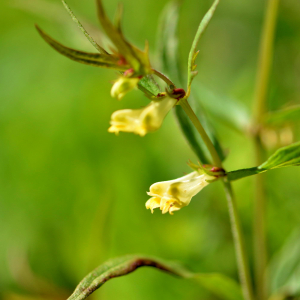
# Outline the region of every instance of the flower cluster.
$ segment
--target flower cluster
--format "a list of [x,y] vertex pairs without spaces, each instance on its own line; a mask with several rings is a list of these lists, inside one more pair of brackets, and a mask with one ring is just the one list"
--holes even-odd
[[[64,1],[63,2],[73,19],[75,19],[90,41],[99,53],[89,53],[72,49],[61,44],[49,36],[37,26],[37,28],[44,40],[57,51],[62,54],[75,61],[93,66],[117,70],[120,74],[119,78],[114,82],[111,91],[111,96],[120,100],[130,91],[139,86],[152,101],[146,106],[139,109],[125,109],[114,112],[111,117],[110,126],[108,131],[117,134],[120,132],[131,132],[143,136],[160,128],[164,119],[168,113],[177,103],[182,98],[186,96],[185,90],[179,88],[175,88],[174,84],[163,74],[153,69],[150,64],[148,50],[148,43],[143,52],[128,42],[123,35],[121,28],[121,10],[118,11],[116,22],[113,24],[106,15],[101,0],[97,0],[98,16],[102,27],[114,46],[112,53],[108,53],[107,51],[94,41],[92,37],[88,34]],[[195,171],[185,176],[171,181],[159,182],[152,185],[148,194],[152,197],[146,202],[146,207],[152,211],[156,208],[160,208],[163,214],[168,212],[171,214],[176,211],[189,204],[192,197],[212,181],[216,180],[217,176],[213,174],[204,172],[201,168],[194,168]],[[147,94],[148,90],[139,82],[144,78],[148,80],[148,85],[153,84],[156,88],[156,84],[152,77],[152,73],[164,79],[169,88],[163,93],[159,92]]]

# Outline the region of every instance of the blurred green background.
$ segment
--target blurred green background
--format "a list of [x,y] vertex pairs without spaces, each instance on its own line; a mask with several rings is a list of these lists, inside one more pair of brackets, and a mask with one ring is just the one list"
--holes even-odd
[[[4,299],[65,298],[88,272],[109,258],[130,253],[144,253],[179,261],[194,271],[209,272],[222,272],[237,279],[236,264],[225,197],[220,183],[211,184],[192,200],[190,205],[171,216],[156,211],[153,215],[145,209],[146,192],[152,183],[177,178],[190,171],[186,163],[190,159],[197,160],[182,136],[173,116],[169,114],[160,130],[142,138],[132,134],[113,135],[107,132],[111,113],[120,108],[137,108],[149,101],[138,91],[133,91],[120,102],[110,98],[111,83],[116,77],[115,72],[78,64],[58,54],[43,41],[34,28],[35,23],[60,42],[71,47],[88,51],[94,51],[72,21],[59,0],[1,0],[0,6],[0,188],[0,293]],[[199,46],[201,51],[197,61],[199,73],[194,84],[202,84],[219,95],[238,99],[251,113],[260,36],[265,6],[265,0],[223,0]],[[300,2],[296,0],[281,1],[275,42],[274,65],[271,77],[268,105],[272,111],[284,105],[300,103]],[[143,268],[130,275],[110,281],[93,295],[94,299],[148,300],[153,299],[216,299],[194,283],[174,278],[150,268]],[[293,229],[299,226],[300,198],[300,168],[286,168],[267,173],[268,193],[268,240],[270,257],[279,249]],[[152,1],[121,0],[124,4],[124,32],[128,39],[141,48],[148,39],[152,53],[156,47],[156,31],[160,13],[168,0]],[[253,146],[249,138],[235,132],[219,122],[214,122],[218,136],[228,155],[225,165],[228,170],[254,166]],[[189,0],[182,3],[179,27],[181,65],[186,66],[188,52],[199,21],[211,4],[209,0]],[[244,229],[246,234],[248,253],[252,261],[253,178],[247,178],[234,183]],[[68,0],[69,4],[79,18],[97,39],[101,38],[97,21],[94,1]],[[117,0],[104,1],[108,15],[112,17],[117,5]],[[294,140],[300,140],[299,123],[293,125]]]

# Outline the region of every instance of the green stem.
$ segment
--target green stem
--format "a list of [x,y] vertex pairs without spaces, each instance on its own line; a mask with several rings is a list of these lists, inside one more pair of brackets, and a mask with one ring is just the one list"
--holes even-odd
[[236,203],[232,189],[231,183],[229,182],[227,178],[223,178],[223,182],[228,205],[232,231],[236,253],[240,279],[243,290],[243,295],[246,300],[254,300],[253,294],[250,274],[249,269],[247,262],[246,250],[243,238],[243,235],[241,227]]
[[[237,259],[237,262],[241,284],[245,300],[253,300],[253,294],[248,263],[243,239],[243,235],[241,227],[237,208],[233,194],[231,184],[226,177],[223,179],[224,187],[228,204],[230,218]],[[182,107],[198,131],[207,147],[216,166],[223,169],[222,162],[215,148],[199,120],[190,106],[187,99],[182,99],[179,103]]]
[[152,69],[152,70],[156,76],[157,76],[163,80],[171,89],[174,89],[175,87],[175,85],[167,76],[160,72],[154,69]]
[[[255,190],[254,213],[254,225],[253,223],[254,236],[255,275],[256,291],[258,300],[262,300],[266,299],[266,277],[267,255],[266,228],[265,220],[266,214],[266,205],[265,182],[265,174],[257,174],[255,177]],[[256,165],[260,165],[263,160],[263,148],[259,137],[255,137],[254,142],[255,151],[256,159]]]
[[192,122],[195,127],[198,131],[200,135],[208,149],[210,153],[215,166],[222,168],[222,162],[213,144],[210,139],[199,120],[192,109],[187,100],[188,99],[182,99],[179,103],[182,107]]
[[273,58],[273,46],[275,29],[278,10],[279,0],[268,0],[268,5],[267,7],[265,21],[262,33],[258,66],[256,84],[255,98],[254,109],[254,116],[257,123],[261,122],[261,117],[265,114],[266,110],[266,98],[268,86],[270,71]]
[[[259,137],[260,129],[262,125],[262,119],[267,111],[266,102],[271,66],[273,58],[273,48],[275,29],[278,10],[279,0],[268,0],[265,21],[262,33],[258,66],[256,85],[254,107],[254,117],[256,132],[254,136],[254,141],[256,161],[256,165],[260,165],[263,161],[263,154],[264,150]],[[255,184],[254,222],[254,242],[255,264],[255,280],[258,300],[266,300],[266,274],[267,256],[266,233],[265,225],[266,205],[266,197],[264,187],[264,175],[256,175]]]

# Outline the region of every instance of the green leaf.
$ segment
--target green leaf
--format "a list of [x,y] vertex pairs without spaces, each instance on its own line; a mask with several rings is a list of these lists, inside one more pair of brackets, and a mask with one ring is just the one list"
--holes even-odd
[[159,93],[161,92],[161,91],[158,85],[154,79],[152,75],[146,75],[140,80],[138,84],[138,88],[146,94],[150,96],[155,96]]
[[[178,29],[179,11],[180,6],[178,1],[172,1],[167,4],[162,13],[158,30],[157,51],[157,57],[161,67],[176,83],[183,84],[182,72],[179,65],[178,46],[178,40],[177,33]],[[206,147],[194,126],[179,104],[173,109],[177,121],[188,143],[195,153],[200,161],[204,164],[208,164],[211,163],[209,154]],[[208,122],[198,101],[197,101],[191,97],[189,99],[190,104],[200,120],[222,158],[225,158],[214,132],[212,127]]]
[[195,70],[196,67],[195,62],[197,56],[199,52],[196,49],[200,40],[200,39],[208,25],[219,3],[219,0],[215,0],[212,5],[211,7],[208,11],[204,16],[200,23],[194,39],[192,45],[189,55],[188,64],[188,89],[189,91],[193,78],[198,74]]
[[207,151],[205,150],[205,146],[201,139],[200,140],[199,134],[190,120],[180,105],[176,105],[173,110],[175,114],[176,119],[181,130],[185,137],[187,142],[197,156],[201,163],[204,164],[209,164],[211,163],[207,155]]
[[[182,84],[182,79],[178,55],[178,36],[177,36],[179,16],[179,3],[176,1],[172,1],[167,4],[162,13],[160,19],[160,24],[158,29],[157,52],[157,57],[162,69],[170,76],[175,78],[178,83]],[[174,106],[174,110],[175,117],[189,145],[193,150],[201,162],[205,164],[211,163],[207,156],[207,152],[205,146],[191,121],[183,110],[181,106]]]
[[72,19],[77,25],[86,37],[90,42],[101,54],[105,55],[109,55],[90,35],[85,29],[81,23],[76,17],[70,8],[64,0],[62,0],[62,2],[64,6],[70,15]]
[[103,28],[107,35],[113,43],[118,50],[118,51],[126,60],[130,65],[137,73],[142,75],[146,75],[151,73],[151,69],[148,52],[148,45],[146,42],[145,50],[144,52],[129,43],[124,37],[120,28],[120,20],[119,20],[116,28],[107,16],[105,12],[102,4],[102,0],[96,0],[99,20]]
[[183,84],[182,71],[181,73],[179,63],[178,44],[178,35],[179,7],[179,1],[170,1],[165,7],[160,15],[160,19],[158,28],[157,33],[157,44],[156,55],[159,65],[158,69],[162,70],[164,72],[171,77],[173,82],[177,84]]
[[263,170],[268,170],[276,168],[291,166],[296,166],[300,164],[300,142],[298,142],[286,147],[284,147],[278,150],[264,163],[258,167],[258,169]]
[[[202,105],[202,101],[200,101],[196,96],[195,98],[193,93],[193,96],[190,96],[189,101],[190,104],[201,123],[209,137],[213,144],[219,156],[222,161],[224,160],[226,156],[219,142],[215,132],[214,128],[209,120],[206,115],[204,107]],[[206,152],[207,151],[207,155],[209,155],[207,150],[202,139],[199,138],[199,142],[202,144],[203,150],[204,148]]]
[[273,294],[279,294],[291,296],[300,296],[300,230],[298,227],[291,235],[286,241],[284,245],[280,251],[274,255],[270,263],[268,273],[270,276],[270,292]]
[[89,53],[69,48],[61,44],[52,38],[36,25],[36,28],[44,40],[53,48],[61,54],[77,62],[98,67],[108,68],[117,70],[124,71],[130,67],[127,65],[118,65],[118,58],[114,56],[110,55],[105,55],[98,53]]
[[252,167],[254,168],[249,168],[236,170],[228,172],[227,175],[229,181],[232,181],[240,179],[246,177],[261,173],[263,172],[256,167]]
[[296,105],[288,108],[282,109],[277,111],[271,112],[266,115],[264,119],[264,123],[268,125],[274,126],[278,126],[284,123],[289,122],[295,122],[300,120],[300,105]]
[[220,274],[196,274],[192,273],[176,263],[142,255],[130,255],[113,259],[112,259],[97,268],[86,276],[79,284],[73,293],[67,300],[82,300],[86,298],[110,279],[128,274],[136,270],[137,268],[145,266],[150,266],[161,270],[173,275],[188,279],[192,279],[208,290],[221,298],[228,300],[242,300],[243,298],[239,285],[232,279]]
[[[165,7],[160,17],[160,21],[158,29],[157,50],[157,57],[159,64],[163,71],[167,73],[172,79],[175,78],[178,83],[182,84],[181,70],[180,69],[178,55],[178,36],[179,4],[177,1],[170,1]],[[199,137],[199,134],[186,114],[180,105],[176,105],[173,110],[177,121],[189,145],[202,163],[206,164],[210,163],[203,143]]]
[[219,121],[233,129],[239,132],[244,133],[247,131],[251,122],[251,119],[246,107],[236,100],[229,97],[224,96],[220,96],[211,91],[202,85],[198,83],[194,87],[194,91],[198,98],[201,99],[201,103],[206,111],[217,121]]
[[239,286],[234,280],[223,275],[221,274],[214,273],[210,274],[204,274],[194,275],[194,279],[203,287],[209,291],[222,299],[235,300],[239,299],[243,299],[243,298],[240,287]]
[[[123,72],[131,67],[128,65],[119,65],[117,57],[110,55],[105,55],[98,53],[89,53],[69,48],[61,44],[52,38],[36,25],[37,30],[46,42],[53,48],[61,54],[77,62],[97,67],[109,68]],[[159,87],[151,75],[147,75],[139,81],[139,88],[146,94],[150,96],[156,96],[160,91]]]
[[234,180],[268,171],[269,170],[283,167],[294,166],[300,166],[300,142],[298,142],[286,147],[281,148],[275,152],[272,156],[270,156],[268,160],[259,166],[257,167],[232,171],[227,173],[228,180],[232,181]]

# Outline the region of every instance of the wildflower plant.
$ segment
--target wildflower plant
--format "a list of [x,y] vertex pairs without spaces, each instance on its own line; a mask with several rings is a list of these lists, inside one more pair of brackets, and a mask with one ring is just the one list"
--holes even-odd
[[[239,121],[235,120],[231,110],[220,112],[216,108],[212,111],[216,116],[229,122],[241,132],[251,134],[256,149],[257,167],[229,171],[225,170],[223,163],[225,155],[213,131],[207,124],[209,120],[204,119],[203,114],[198,110],[192,84],[197,72],[198,43],[219,4],[219,0],[215,0],[201,21],[192,44],[188,59],[187,75],[180,69],[177,54],[177,42],[176,29],[178,18],[179,4],[175,2],[170,3],[165,10],[161,21],[159,50],[161,70],[156,70],[149,60],[149,45],[146,41],[144,51],[129,43],[123,34],[121,25],[122,7],[119,6],[114,23],[107,17],[101,0],[97,0],[97,11],[102,28],[114,46],[110,49],[104,49],[90,36],[64,0],[61,1],[73,19],[97,51],[96,53],[89,53],[67,47],[53,39],[37,26],[37,29],[44,40],[59,53],[75,61],[92,66],[116,70],[119,74],[111,88],[111,96],[120,100],[134,89],[139,89],[149,100],[148,106],[138,109],[125,109],[114,112],[111,117],[109,133],[128,132],[143,136],[159,129],[168,113],[173,110],[183,134],[199,159],[199,163],[188,162],[191,169],[190,173],[176,179],[158,182],[151,185],[148,194],[150,198],[145,205],[153,213],[155,209],[160,209],[163,214],[168,213],[172,215],[189,204],[193,197],[201,191],[204,187],[217,181],[222,181],[227,199],[240,279],[240,283],[222,274],[195,274],[174,263],[151,257],[140,255],[133,255],[110,260],[93,271],[81,281],[69,299],[74,300],[84,299],[111,278],[128,274],[141,266],[151,266],[184,278],[194,279],[211,292],[223,299],[238,300],[262,300],[272,297],[276,299],[285,299],[286,295],[295,291],[299,293],[300,288],[293,290],[289,281],[271,291],[266,285],[269,280],[267,271],[265,224],[265,206],[264,179],[260,174],[276,168],[300,165],[300,142],[292,143],[278,149],[263,163],[263,152],[262,135],[271,123],[279,125],[285,121],[298,119],[300,115],[300,106],[295,106],[271,113],[267,111],[265,102],[272,57],[272,48],[279,0],[269,0],[262,38],[256,88],[254,115],[252,121],[246,117]],[[255,245],[255,275],[253,284],[245,248],[243,234],[231,182],[252,175],[257,175],[256,185],[254,233]],[[154,76],[165,82],[164,90],[160,88]],[[172,80],[166,76],[164,71],[182,85],[178,88]],[[239,115],[244,115],[232,102],[231,108],[237,110]],[[186,89],[182,88],[185,76],[187,80]]]

